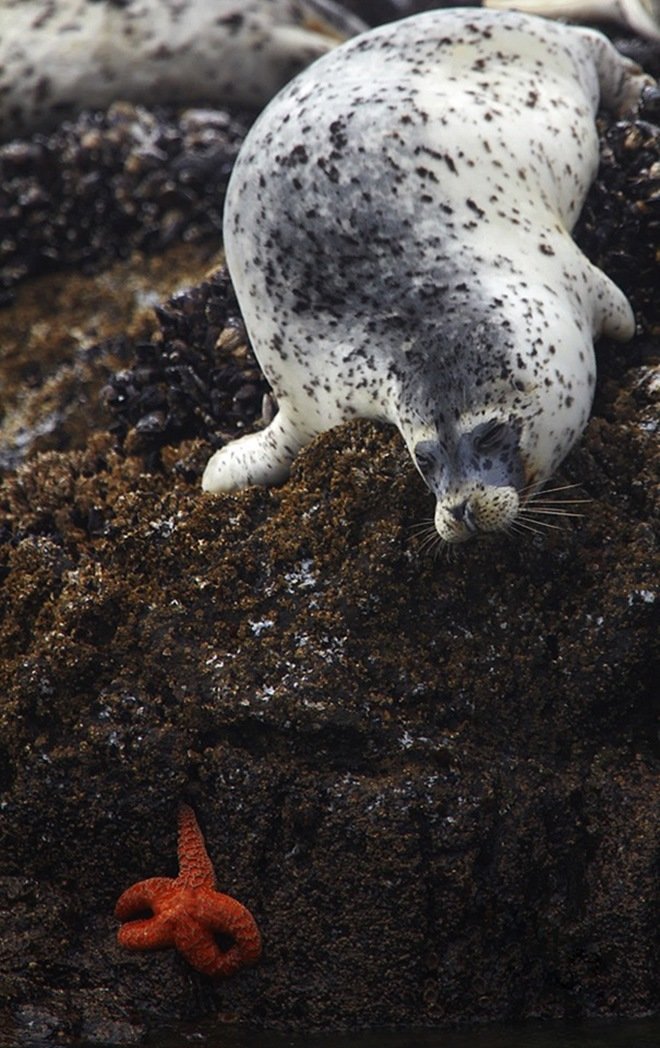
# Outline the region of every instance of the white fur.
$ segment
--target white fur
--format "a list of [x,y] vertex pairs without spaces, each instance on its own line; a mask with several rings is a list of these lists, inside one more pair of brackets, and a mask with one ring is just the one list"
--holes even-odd
[[86,0],[2,0],[0,7],[0,138],[49,128],[80,107],[106,107],[117,99],[145,103],[232,103],[260,109],[294,74],[365,26],[330,0],[133,0],[125,6]]
[[419,470],[437,498],[436,528],[448,542],[509,526],[518,512],[520,490],[548,478],[579,437],[588,419],[595,380],[593,341],[601,334],[630,339],[635,325],[626,297],[580,251],[569,236],[598,167],[598,142],[594,118],[600,103],[620,111],[632,106],[646,80],[599,34],[517,14],[457,9],[427,13],[363,34],[317,62],[280,93],[260,117],[242,147],[227,193],[224,231],[227,260],[253,347],[278,399],[280,412],[266,429],[230,444],[211,457],[202,480],[206,491],[226,491],[283,480],[298,449],[318,433],[354,416],[383,419],[397,425]]

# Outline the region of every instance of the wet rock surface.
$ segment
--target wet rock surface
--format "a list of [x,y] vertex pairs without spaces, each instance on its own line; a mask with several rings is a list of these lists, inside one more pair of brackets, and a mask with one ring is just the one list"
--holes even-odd
[[[391,1023],[430,1024],[526,1017],[645,1015],[656,1009],[657,687],[658,370],[657,242],[658,132],[648,111],[638,121],[602,126],[604,164],[577,230],[582,247],[624,287],[635,307],[639,334],[629,346],[599,346],[599,387],[588,431],[553,486],[582,517],[539,517],[535,533],[468,544],[450,556],[427,543],[432,504],[394,431],[362,422],[323,436],[301,454],[286,486],[216,498],[202,495],[198,480],[212,446],[259,422],[266,387],[247,345],[227,276],[207,255],[167,257],[172,287],[198,271],[195,285],[144,315],[144,300],[111,332],[98,322],[61,354],[69,366],[88,365],[84,398],[32,342],[5,365],[8,403],[28,380],[38,396],[52,382],[48,444],[27,440],[19,464],[8,457],[0,495],[0,1032],[18,1042],[60,1043],[78,1037],[118,1044],[139,1043],[148,1027],[164,1019],[204,1017],[297,1029]],[[176,807],[183,798],[196,808],[222,889],[250,907],[263,931],[264,957],[258,967],[215,985],[172,953],[128,954],[115,943],[114,901],[135,880],[176,873]],[[54,310],[64,325],[69,304],[63,290]],[[5,416],[1,439],[13,447]]]

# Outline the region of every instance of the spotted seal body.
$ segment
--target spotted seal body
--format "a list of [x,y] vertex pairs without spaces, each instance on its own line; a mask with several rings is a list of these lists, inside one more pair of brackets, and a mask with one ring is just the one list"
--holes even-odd
[[366,26],[330,0],[57,0],[2,0],[0,7],[0,138],[49,128],[80,107],[105,107],[118,98],[146,104],[204,102],[260,108],[302,68]]
[[598,166],[598,143],[594,119],[599,103],[623,111],[635,102],[646,79],[597,32],[572,28],[516,13],[456,9],[427,13],[363,34],[316,63],[280,93],[258,120],[242,147],[228,190],[224,229],[227,260],[253,347],[277,395],[280,411],[266,429],[227,445],[210,458],[202,480],[205,490],[224,491],[283,481],[298,450],[316,434],[356,415],[396,424],[417,467],[437,501],[435,525],[448,543],[507,527],[516,519],[523,490],[548,478],[578,438],[588,419],[595,379],[593,340],[603,333],[623,341],[633,335],[633,315],[624,294],[583,256],[569,235]]

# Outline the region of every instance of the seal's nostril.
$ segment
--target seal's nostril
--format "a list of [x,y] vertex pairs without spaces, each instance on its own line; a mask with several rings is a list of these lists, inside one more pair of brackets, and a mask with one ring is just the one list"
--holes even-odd
[[474,508],[470,503],[470,499],[466,499],[452,507],[449,512],[456,522],[463,524],[470,533],[475,533],[479,530],[474,518]]

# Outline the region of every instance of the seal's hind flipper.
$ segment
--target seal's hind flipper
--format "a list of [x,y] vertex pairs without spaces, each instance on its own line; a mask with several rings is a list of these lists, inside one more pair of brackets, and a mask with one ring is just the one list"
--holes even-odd
[[600,270],[591,264],[590,269],[590,280],[593,290],[594,312],[594,337],[605,336],[623,342],[630,340],[635,333],[635,318],[629,302],[624,293]]
[[622,116],[632,113],[638,105],[643,88],[656,85],[654,79],[643,72],[640,66],[631,59],[623,55],[600,33],[586,29],[577,30],[589,37],[598,74],[601,106],[617,116]]

